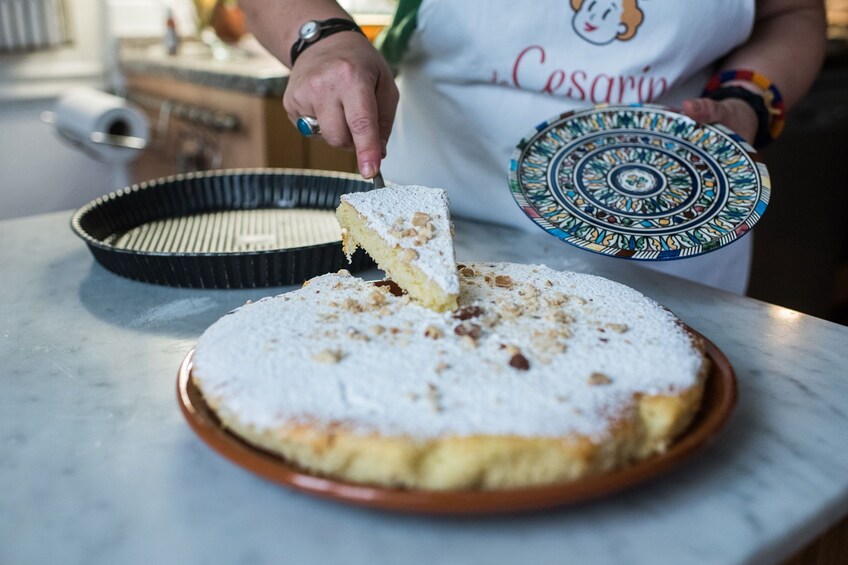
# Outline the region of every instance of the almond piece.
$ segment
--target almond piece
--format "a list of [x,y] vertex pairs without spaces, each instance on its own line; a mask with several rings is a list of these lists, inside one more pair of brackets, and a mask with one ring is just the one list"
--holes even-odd
[[481,334],[481,326],[473,323],[468,322],[464,322],[455,327],[454,332],[456,335],[463,336],[468,336],[475,340],[479,338]]
[[444,335],[441,329],[435,326],[431,325],[426,327],[424,331],[424,336],[433,339],[439,339]]
[[612,379],[606,375],[602,373],[598,372],[593,372],[588,379],[588,383],[593,386],[603,385],[607,385],[612,383]]
[[453,311],[452,316],[454,319],[465,320],[481,316],[483,314],[483,310],[480,306],[467,306],[461,307]]
[[530,365],[529,362],[525,356],[519,352],[512,355],[509,361],[509,365],[514,368],[520,370],[529,370]]
[[430,220],[430,216],[423,212],[415,212],[412,218],[411,222],[413,226],[423,226]]
[[333,364],[339,363],[344,356],[343,351],[336,349],[325,349],[317,353],[312,356],[312,359],[318,363]]

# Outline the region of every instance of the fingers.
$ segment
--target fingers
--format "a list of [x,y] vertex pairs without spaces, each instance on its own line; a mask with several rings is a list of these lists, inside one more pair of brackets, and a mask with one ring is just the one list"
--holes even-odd
[[698,122],[712,124],[716,123],[724,125],[750,142],[753,142],[757,129],[758,119],[753,109],[744,100],[733,98],[718,101],[708,98],[698,98],[683,101],[682,106],[683,113]]
[[335,147],[355,149],[360,173],[370,179],[380,170],[380,163],[386,152],[386,146],[394,119],[397,102],[397,90],[387,64],[368,41],[357,34],[336,34],[305,51],[292,71],[284,96],[284,106],[293,123],[302,115],[312,115],[318,120],[323,140]]
[[695,120],[704,123],[714,123],[722,121],[722,110],[717,101],[706,98],[685,100],[682,105],[683,113]]
[[374,88],[369,89],[363,88],[342,100],[346,122],[355,148],[359,170],[361,175],[366,178],[372,178],[379,170],[383,152],[383,147],[378,122],[378,106]]

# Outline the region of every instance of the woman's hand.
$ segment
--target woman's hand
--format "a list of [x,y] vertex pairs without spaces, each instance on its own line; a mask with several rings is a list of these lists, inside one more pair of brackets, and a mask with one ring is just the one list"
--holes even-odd
[[741,136],[752,145],[756,136],[758,125],[758,119],[756,114],[749,104],[739,98],[729,98],[719,101],[708,98],[697,98],[683,101],[682,107],[683,113],[695,120],[702,123],[720,123]]
[[302,52],[292,69],[282,102],[293,124],[301,116],[315,116],[320,127],[320,134],[327,143],[334,147],[355,149],[360,173],[366,178],[371,178],[379,171],[381,159],[385,156],[387,143],[393,124],[398,98],[398,94],[390,68],[384,59],[363,35],[355,32],[339,32],[316,43]]

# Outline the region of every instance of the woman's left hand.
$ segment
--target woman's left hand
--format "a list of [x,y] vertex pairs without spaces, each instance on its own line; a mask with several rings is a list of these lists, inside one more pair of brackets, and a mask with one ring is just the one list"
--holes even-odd
[[683,101],[682,108],[684,114],[701,123],[720,123],[741,136],[752,145],[755,138],[758,125],[758,121],[755,111],[744,101],[737,98],[730,98],[718,101],[708,98],[697,98]]

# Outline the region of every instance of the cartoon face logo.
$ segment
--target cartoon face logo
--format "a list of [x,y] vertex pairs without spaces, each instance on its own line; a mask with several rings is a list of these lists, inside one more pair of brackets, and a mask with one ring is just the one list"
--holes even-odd
[[644,16],[637,4],[637,0],[570,0],[571,5],[575,12],[572,22],[573,28],[580,37],[595,45],[604,45],[616,40],[626,41],[635,36],[637,29],[642,22]]

